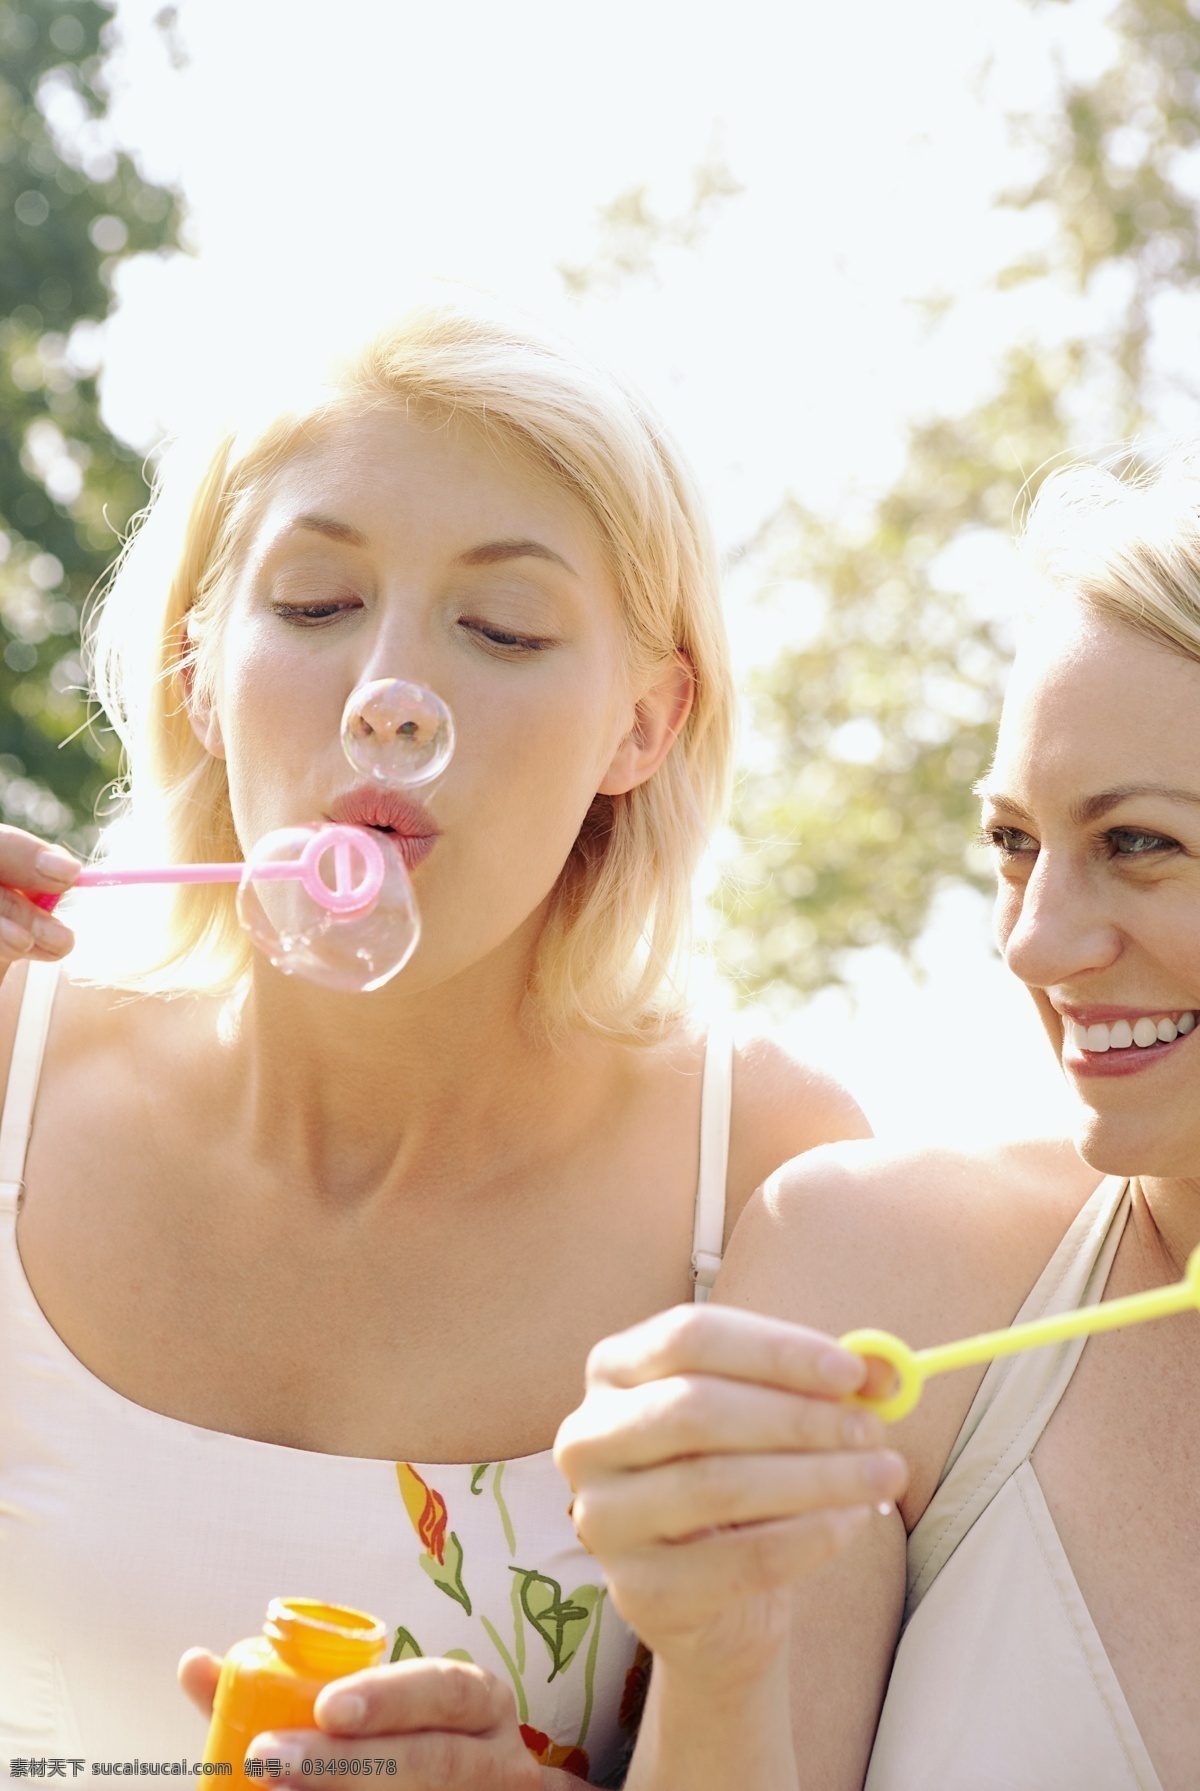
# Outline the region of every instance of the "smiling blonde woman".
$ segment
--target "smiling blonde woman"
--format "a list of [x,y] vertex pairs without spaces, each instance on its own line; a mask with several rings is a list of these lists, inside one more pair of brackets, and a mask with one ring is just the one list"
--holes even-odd
[[[902,1155],[861,1144],[819,1152],[771,1179],[746,1213],[719,1285],[722,1299],[843,1332],[863,1324],[885,1327],[918,1348],[1177,1280],[1200,1234],[1200,476],[1182,461],[1142,485],[1087,471],[1058,475],[1042,488],[1028,532],[1035,605],[1015,666],[982,810],[998,871],[997,936],[1009,967],[1026,985],[1079,1106],[1076,1149],[1048,1145]],[[1186,1791],[1200,1761],[1200,1481],[1200,1321],[1193,1312],[936,1379],[891,1436],[911,1468],[897,1514],[871,1528],[859,1549],[796,1590],[792,1627],[792,1703],[798,1783],[837,1791],[928,1791],[996,1785],[1038,1791]],[[964,1049],[987,1015],[963,1014]],[[1004,1089],[994,1089],[997,1129],[1005,1123]]]

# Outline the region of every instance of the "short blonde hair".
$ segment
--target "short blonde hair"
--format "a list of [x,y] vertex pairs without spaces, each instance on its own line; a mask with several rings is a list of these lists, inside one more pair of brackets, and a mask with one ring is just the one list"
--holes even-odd
[[1189,658],[1200,660],[1200,449],[1179,450],[1149,470],[1128,470],[1123,476],[1099,466],[1073,466],[1055,472],[1043,483],[1031,508],[1023,539],[1026,550],[1048,593],[1075,598],[1099,614]]
[[[629,1041],[652,1037],[680,1007],[669,985],[689,933],[692,879],[706,842],[725,812],[731,768],[734,700],[713,543],[691,476],[655,417],[639,397],[566,346],[509,323],[441,305],[409,313],[345,364],[328,387],[259,428],[228,434],[189,488],[189,504],[173,503],[170,474],[160,485],[98,608],[90,640],[95,690],[124,747],[126,816],[111,835],[175,862],[240,857],[223,766],[196,740],[188,716],[187,678],[206,686],[233,577],[277,470],[319,438],[325,422],[390,404],[430,422],[458,419],[534,462],[586,507],[601,533],[619,593],[635,690],[678,654],[695,678],[693,706],[666,760],[649,781],[623,796],[597,795],[552,894],[530,993],[549,1026],[573,1025]],[[249,967],[249,950],[227,885],[178,890],[160,950],[119,980],[131,987],[169,992],[235,986]]]

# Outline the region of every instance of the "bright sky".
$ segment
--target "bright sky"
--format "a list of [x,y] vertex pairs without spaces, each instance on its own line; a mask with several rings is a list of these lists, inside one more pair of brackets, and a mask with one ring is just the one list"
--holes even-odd
[[[747,539],[788,490],[821,507],[851,502],[886,479],[897,463],[906,418],[971,401],[1015,325],[985,282],[1040,225],[993,209],[991,197],[1020,172],[1005,123],[1010,110],[1036,107],[1052,88],[1056,44],[1084,69],[1107,56],[1106,0],[1033,10],[1024,0],[858,0],[853,6],[763,0],[614,0],[587,8],[550,0],[422,5],[393,0],[180,0],[174,67],[168,41],[152,22],[162,0],[118,0],[112,131],[153,176],[179,184],[187,198],[192,255],[128,265],[108,338],[104,399],[111,426],[146,447],[276,378],[275,369],[322,356],[442,278],[480,287],[547,320],[635,379],[649,394],[699,470],[727,553]],[[1058,1126],[1066,1110],[1049,1049],[987,946],[986,904],[967,894],[944,903],[921,951],[925,980],[915,980],[886,954],[869,954],[855,967],[853,1000],[830,992],[789,1023],[792,1036],[846,1079],[893,1138]],[[636,185],[661,217],[687,209],[692,171],[717,155],[740,184],[699,244],[662,251],[653,273],[576,301],[556,269],[595,255],[599,207]],[[747,578],[730,581],[731,630],[741,666],[768,656],[788,618],[757,610]],[[948,322],[931,329],[925,298],[958,296]]]

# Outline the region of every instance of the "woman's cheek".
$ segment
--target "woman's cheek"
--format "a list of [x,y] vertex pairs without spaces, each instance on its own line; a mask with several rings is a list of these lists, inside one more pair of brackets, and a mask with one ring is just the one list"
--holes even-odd
[[1006,955],[1008,942],[1020,916],[1022,892],[1020,888],[1001,879],[998,886],[993,909],[993,930],[996,943],[1002,955]]

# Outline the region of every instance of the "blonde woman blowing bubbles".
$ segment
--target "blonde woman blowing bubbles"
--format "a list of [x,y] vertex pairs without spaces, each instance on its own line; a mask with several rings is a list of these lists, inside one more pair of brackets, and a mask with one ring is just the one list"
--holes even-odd
[[[277,972],[247,945],[225,886],[180,891],[164,932],[73,978],[68,927],[14,892],[3,896],[0,1056],[9,1060],[0,1210],[0,1754],[198,1758],[220,1650],[258,1629],[271,1596],[300,1593],[372,1610],[387,1621],[397,1659],[325,1694],[316,1730],[261,1739],[297,1784],[332,1757],[395,1759],[398,1788],[511,1786],[619,1777],[636,1727],[639,1621],[663,1665],[649,1783],[673,1785],[697,1738],[712,1738],[704,1783],[728,1784],[731,1706],[713,1703],[713,1654],[656,1629],[657,1596],[612,1595],[575,1533],[550,1448],[596,1342],[691,1298],[693,1263],[711,1281],[733,1222],[755,1186],[795,1153],[866,1129],[842,1090],[764,1043],[732,1052],[688,1017],[663,977],[679,946],[697,857],[722,813],[730,758],[731,685],[708,531],[683,466],[640,401],[567,350],[488,319],[439,310],[407,318],[363,351],[320,399],[226,441],[193,490],[179,534],[159,507],[107,595],[97,638],[98,689],[129,755],[130,806],[120,850],[153,860],[237,859],[267,831],[362,805],[337,739],[343,703],[364,680],[401,675],[435,689],[457,717],[458,747],[421,840],[406,838],[424,934],[405,972],[371,995],[341,994]],[[643,1409],[643,1428],[677,1453],[698,1399],[717,1404],[739,1376],[768,1381],[752,1408],[728,1406],[730,1461],[661,1488],[692,1532],[742,1516],[777,1518],[778,1546],[749,1531],[683,1547],[725,1593],[741,1572],[753,1593],[742,1620],[711,1631],[732,1688],[753,1686],[777,1589],[846,1536],[842,1510],[897,1490],[877,1426],[847,1431],[834,1401],[858,1370],[773,1326],[726,1315],[716,1352]],[[75,872],[22,833],[2,831],[0,884],[61,893]],[[804,1447],[764,1495],[759,1458],[784,1442]],[[676,1316],[659,1329],[665,1369],[689,1328]],[[71,911],[104,932],[100,892],[84,891]]]

